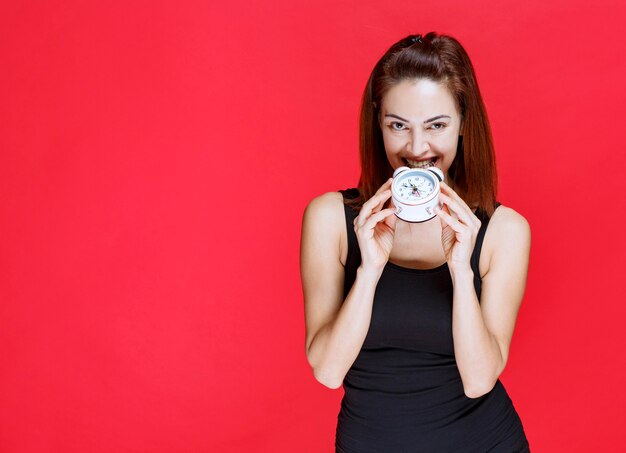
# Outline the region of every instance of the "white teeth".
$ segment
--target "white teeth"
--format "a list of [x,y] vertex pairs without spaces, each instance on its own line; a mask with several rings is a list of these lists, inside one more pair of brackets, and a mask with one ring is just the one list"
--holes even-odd
[[412,161],[408,159],[404,159],[408,167],[413,168],[427,168],[433,166],[434,166],[435,162],[436,162],[437,158],[433,158],[428,160],[418,162]]

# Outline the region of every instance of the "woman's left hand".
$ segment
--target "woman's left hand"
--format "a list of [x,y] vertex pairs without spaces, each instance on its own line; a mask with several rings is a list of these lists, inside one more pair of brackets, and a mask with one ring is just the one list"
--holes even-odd
[[441,191],[438,199],[444,204],[444,209],[435,208],[435,211],[441,222],[442,230],[442,245],[448,265],[451,271],[471,269],[470,259],[471,259],[477,236],[481,223],[466,203],[462,200],[460,196],[445,183],[441,182]]

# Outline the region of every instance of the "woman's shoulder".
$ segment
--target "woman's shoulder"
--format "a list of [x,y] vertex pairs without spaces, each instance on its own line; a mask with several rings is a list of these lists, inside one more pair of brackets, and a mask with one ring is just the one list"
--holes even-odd
[[327,192],[312,199],[308,204],[305,210],[302,223],[302,244],[311,244],[315,245],[316,253],[323,253],[322,248],[329,247],[337,251],[338,257],[342,263],[345,263],[347,238],[344,202],[343,196],[341,192]]
[[510,207],[500,204],[499,204],[492,215],[489,222],[490,228],[507,231],[512,234],[517,233],[522,233],[526,231],[530,232],[530,227],[528,222],[525,217]]
[[336,212],[339,208],[343,206],[343,196],[341,192],[337,191],[338,192],[327,192],[317,196],[310,201],[307,206],[305,212],[312,211],[317,214],[324,215],[331,215]]
[[497,248],[509,248],[517,246],[526,247],[530,242],[530,226],[525,217],[510,207],[500,204],[495,210],[490,219],[487,231],[486,240],[493,246]]
[[339,213],[343,214],[344,205],[346,200],[351,200],[357,198],[359,195],[359,190],[356,188],[349,188],[343,190],[331,192],[327,192],[312,199],[308,204],[305,212],[307,211],[311,211],[315,214],[324,216],[333,215],[337,216]]
[[317,196],[310,201],[307,206],[304,213],[304,223],[311,223],[322,226],[323,225],[329,226],[334,224],[338,227],[343,223],[344,215],[344,197],[342,193],[338,192],[327,192]]
[[495,210],[489,220],[488,226],[485,235],[483,249],[483,253],[486,259],[480,261],[480,267],[481,279],[487,273],[494,263],[498,263],[503,262],[500,260],[509,261],[515,257],[527,256],[529,252],[531,236],[529,223],[522,215],[511,208],[500,204]]

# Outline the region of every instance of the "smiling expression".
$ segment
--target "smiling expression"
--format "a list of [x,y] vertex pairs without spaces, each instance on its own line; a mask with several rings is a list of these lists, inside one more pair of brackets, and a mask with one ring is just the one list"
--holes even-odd
[[461,117],[453,97],[444,85],[428,79],[419,79],[415,80],[404,80],[393,86],[385,95],[382,100],[379,119],[387,158],[394,170],[400,166],[419,167],[437,166],[446,174],[455,157],[461,125]]

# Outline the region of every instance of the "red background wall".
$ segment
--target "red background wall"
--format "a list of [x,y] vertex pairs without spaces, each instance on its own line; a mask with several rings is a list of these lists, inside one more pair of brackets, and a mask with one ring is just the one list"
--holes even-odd
[[304,354],[304,318],[298,266],[300,223],[305,204],[318,194],[356,185],[358,174],[356,126],[359,97],[372,66],[392,42],[410,33],[436,31],[456,35],[472,57],[493,126],[501,180],[499,200],[521,212],[531,223],[533,239],[529,281],[503,380],[524,423],[534,452],[624,451],[624,329],[624,176],[625,40],[623,36],[624,1],[500,1],[428,1],[272,2],[88,1],[2,2],[0,13],[0,452],[331,452],[342,390],[331,391],[315,381]]

